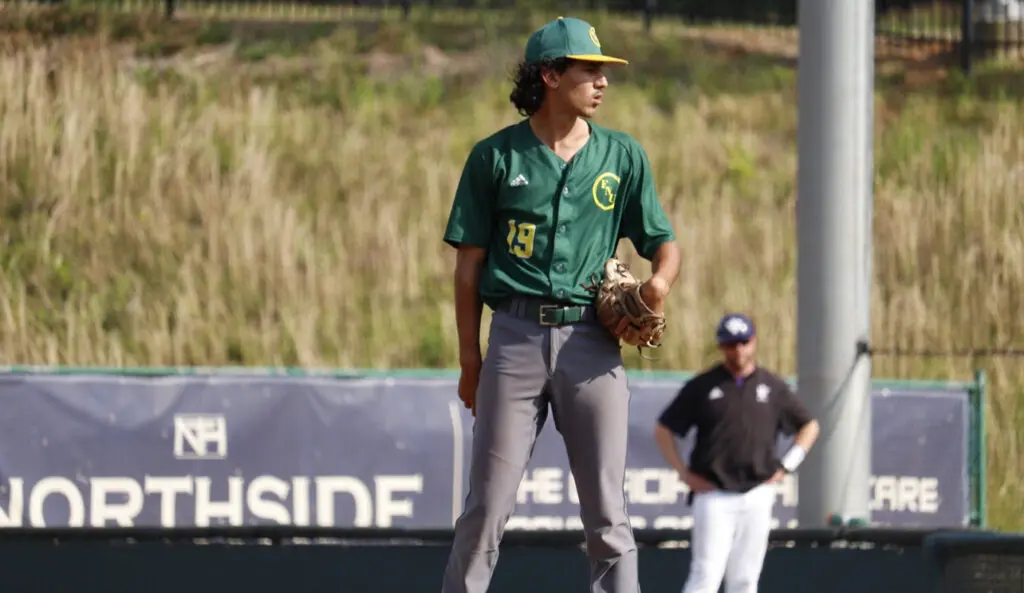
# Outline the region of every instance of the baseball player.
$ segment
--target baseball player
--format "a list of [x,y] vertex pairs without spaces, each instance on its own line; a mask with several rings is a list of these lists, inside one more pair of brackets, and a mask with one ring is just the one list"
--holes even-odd
[[[655,428],[655,439],[661,453],[691,490],[693,525],[691,533],[691,564],[683,593],[717,593],[724,577],[726,593],[755,593],[766,553],[777,486],[786,473],[795,472],[818,436],[819,427],[783,379],[755,363],[756,337],[754,322],[742,313],[723,316],[717,330],[717,340],[724,359],[686,382],[669,405],[662,411]],[[696,429],[696,441],[687,465],[682,461],[674,438],[685,436],[691,429]],[[779,432],[796,438],[780,461],[776,454]]]
[[[518,488],[549,409],[563,442],[578,491],[593,593],[638,593],[637,552],[624,497],[629,392],[617,333],[596,320],[595,296],[584,287],[614,254],[620,238],[629,238],[640,256],[651,262],[652,274],[639,288],[645,303],[660,312],[681,263],[674,233],[657,195],[647,154],[631,136],[590,122],[608,90],[604,67],[628,62],[604,55],[595,29],[582,20],[560,17],[537,30],[528,40],[509,100],[525,118],[476,143],[469,153],[454,199],[443,240],[456,248],[455,303],[460,352],[459,397],[475,416],[466,505],[454,528],[454,538],[441,589],[443,593],[485,593],[491,580],[504,528],[515,507]],[[484,304],[492,311],[486,356],[481,356],[480,323]]]

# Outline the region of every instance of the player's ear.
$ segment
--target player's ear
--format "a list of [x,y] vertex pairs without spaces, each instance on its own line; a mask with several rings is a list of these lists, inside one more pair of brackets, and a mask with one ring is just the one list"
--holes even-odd
[[541,71],[541,77],[547,87],[554,89],[558,88],[560,80],[560,74],[555,68],[543,68]]
[[542,80],[546,87],[553,89],[557,89],[560,85],[562,79],[573,66],[576,61],[568,59],[562,58],[546,64],[540,68],[540,75]]

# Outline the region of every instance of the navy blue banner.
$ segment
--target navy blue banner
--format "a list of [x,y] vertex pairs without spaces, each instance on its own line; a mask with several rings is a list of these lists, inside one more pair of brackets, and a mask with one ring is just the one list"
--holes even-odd
[[[0,526],[175,526],[270,523],[331,526],[450,528],[465,496],[473,418],[457,399],[455,378],[345,378],[230,374],[133,377],[82,374],[18,375],[0,376]],[[961,526],[969,516],[968,460],[969,404],[965,390],[874,389],[872,519],[893,526]],[[633,380],[627,501],[636,528],[689,528],[686,488],[660,457],[652,439],[653,422],[680,385],[679,380]],[[549,420],[520,488],[518,505],[508,529],[580,529],[579,508],[560,435]],[[781,484],[775,514],[778,526],[796,526],[797,476]]]

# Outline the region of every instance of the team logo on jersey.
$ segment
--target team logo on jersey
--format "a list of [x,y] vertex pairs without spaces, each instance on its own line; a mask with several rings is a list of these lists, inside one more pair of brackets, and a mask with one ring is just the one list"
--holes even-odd
[[716,386],[709,392],[708,396],[709,400],[713,400],[718,399],[724,397],[724,393],[721,388]]
[[593,199],[596,205],[603,210],[607,211],[613,209],[615,205],[616,195],[619,188],[620,178],[612,172],[604,172],[597,177],[592,186],[592,191]]
[[764,384],[759,384],[756,389],[756,400],[761,403],[767,402],[770,391],[770,387]]
[[602,47],[597,36],[595,27],[591,26],[589,30],[589,36],[593,43],[599,48]]

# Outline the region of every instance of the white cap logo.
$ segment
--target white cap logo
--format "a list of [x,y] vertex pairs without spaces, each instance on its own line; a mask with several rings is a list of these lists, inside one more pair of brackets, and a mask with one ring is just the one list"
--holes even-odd
[[731,318],[725,323],[725,327],[728,332],[733,335],[739,335],[747,332],[749,328],[746,322],[739,318]]

